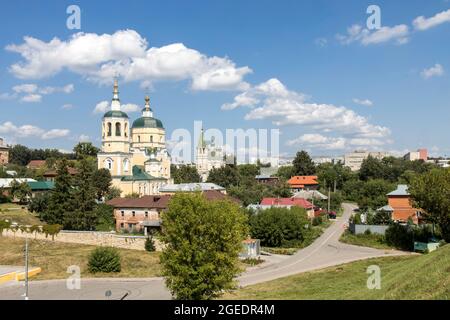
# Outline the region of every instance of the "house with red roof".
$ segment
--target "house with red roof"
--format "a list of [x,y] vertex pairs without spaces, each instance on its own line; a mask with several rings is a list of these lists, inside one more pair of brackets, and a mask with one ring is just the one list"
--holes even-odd
[[298,207],[303,208],[307,211],[308,217],[312,218],[313,216],[314,218],[314,210],[315,208],[313,204],[307,200],[302,198],[263,198],[259,206],[261,208],[275,207],[290,208],[294,206]]
[[292,176],[288,181],[288,183],[293,192],[297,192],[303,190],[317,190],[319,186],[318,180],[318,176]]

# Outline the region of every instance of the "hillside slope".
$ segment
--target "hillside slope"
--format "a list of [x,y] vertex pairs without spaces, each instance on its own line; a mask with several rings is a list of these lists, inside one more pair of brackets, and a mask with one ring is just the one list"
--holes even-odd
[[[305,273],[247,287],[229,294],[224,298],[233,299],[285,299],[289,300],[300,299],[411,299],[441,299],[450,300],[450,245],[446,245],[433,253],[422,255],[380,258],[354,262],[313,272]],[[369,290],[366,285],[369,274],[365,273],[370,265],[379,265],[381,272],[381,290]]]

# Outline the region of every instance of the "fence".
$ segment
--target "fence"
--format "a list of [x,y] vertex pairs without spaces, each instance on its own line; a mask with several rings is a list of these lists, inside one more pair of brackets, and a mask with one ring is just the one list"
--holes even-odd
[[364,234],[369,229],[372,234],[376,234],[385,235],[386,230],[390,227],[389,226],[383,225],[372,225],[354,224],[350,224],[349,227],[350,232],[354,234]]

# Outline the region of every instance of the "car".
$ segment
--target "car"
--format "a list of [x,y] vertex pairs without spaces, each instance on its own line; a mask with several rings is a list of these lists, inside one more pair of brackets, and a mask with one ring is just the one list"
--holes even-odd
[[337,212],[331,211],[328,213],[328,217],[331,219],[336,219],[337,214],[335,213]]

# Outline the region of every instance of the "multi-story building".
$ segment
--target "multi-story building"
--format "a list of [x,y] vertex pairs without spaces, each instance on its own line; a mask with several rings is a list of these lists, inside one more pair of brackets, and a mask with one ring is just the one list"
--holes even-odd
[[357,171],[360,169],[363,162],[366,159],[370,156],[377,159],[382,159],[389,156],[389,152],[371,152],[363,150],[356,150],[350,153],[349,153],[344,156],[344,165],[348,167],[353,171]]
[[136,193],[142,196],[147,195],[154,195],[159,193],[159,188],[170,181],[170,169],[171,159],[165,145],[165,130],[161,121],[153,116],[153,112],[150,106],[150,100],[148,96],[145,97],[145,106],[142,110],[142,116],[137,119],[130,125],[130,120],[127,114],[121,110],[117,80],[115,79],[111,110],[105,113],[102,120],[102,143],[101,150],[98,154],[98,168],[107,168],[111,173],[113,186],[117,187],[122,191],[122,195]]
[[4,165],[8,164],[9,160],[9,148],[4,142],[3,138],[0,138],[0,165]]
[[420,149],[418,150],[413,152],[409,152],[403,157],[405,160],[412,161],[420,160],[427,161],[428,159],[428,153],[427,149]]
[[389,204],[377,210],[382,211],[390,212],[392,220],[404,223],[411,219],[414,223],[418,224],[422,214],[423,210],[415,208],[412,205],[411,197],[408,191],[408,185],[398,185],[397,189],[387,194]]

